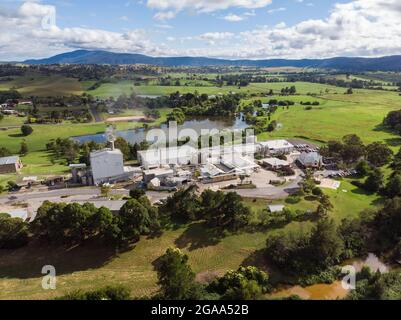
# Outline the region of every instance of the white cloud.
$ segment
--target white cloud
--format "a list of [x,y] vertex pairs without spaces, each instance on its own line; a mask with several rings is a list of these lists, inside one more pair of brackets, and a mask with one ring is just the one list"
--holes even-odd
[[154,19],[162,21],[167,20],[173,19],[176,15],[177,14],[173,11],[162,11],[164,12],[159,12],[154,15]]
[[[347,3],[336,4],[325,19],[309,19],[294,25],[279,24],[275,26],[263,26],[235,34],[231,32],[206,32],[199,35],[187,34],[181,37],[171,34],[166,35],[171,46],[154,43],[147,32],[143,30],[132,30],[128,32],[116,32],[80,27],[62,28],[52,25],[44,29],[42,23],[43,17],[50,16],[55,7],[36,2],[24,2],[16,12],[0,11],[0,60],[20,60],[24,58],[49,56],[53,54],[80,48],[87,49],[102,49],[120,52],[135,52],[159,56],[174,55],[185,55],[236,58],[319,58],[337,56],[381,56],[401,53],[401,34],[399,26],[401,19],[401,4],[399,0],[351,0]],[[245,0],[229,1],[210,1],[200,0],[198,10],[206,10],[206,4],[210,4],[209,9],[230,6],[254,6],[269,3],[271,1],[249,1]],[[171,12],[175,13],[188,7],[190,0],[174,1],[167,0],[163,1],[150,1],[160,13]],[[182,43],[181,47],[173,48],[174,43]],[[245,15],[239,17],[245,19]]]
[[223,19],[231,22],[238,22],[244,20],[244,18],[235,14],[231,13],[223,17]]
[[97,29],[92,29],[79,27],[69,28],[60,28],[55,25],[42,23],[56,10],[53,6],[40,4],[35,2],[26,2],[21,5],[17,11],[11,12],[0,12],[0,59],[17,60],[30,57],[41,57],[70,50],[79,48],[86,49],[97,49],[114,50],[122,52],[140,52],[157,55],[163,53],[158,46],[151,42],[145,31],[141,30],[134,30],[123,33],[113,32]]
[[286,11],[286,8],[284,7],[278,7],[280,8],[271,9],[267,11],[270,15],[271,14],[278,12]]
[[202,34],[196,38],[200,39],[199,40],[207,41],[206,42],[212,45],[216,44],[217,41],[222,42],[220,41],[225,41],[231,39],[234,35],[234,33],[228,32],[209,32],[207,33]]
[[233,7],[252,9],[261,8],[271,4],[273,0],[147,0],[147,6],[153,9],[162,10],[171,10],[180,11],[188,9],[194,9],[200,12],[210,12],[227,9]]

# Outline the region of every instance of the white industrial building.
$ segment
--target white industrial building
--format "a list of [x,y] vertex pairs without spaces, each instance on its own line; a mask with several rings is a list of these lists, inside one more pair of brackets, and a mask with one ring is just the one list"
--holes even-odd
[[274,170],[278,170],[285,167],[290,167],[290,163],[288,161],[272,157],[273,158],[268,158],[260,160],[259,163],[266,168]]
[[128,180],[132,177],[134,172],[127,167],[124,167],[123,155],[121,151],[117,149],[105,149],[97,151],[91,153],[90,156],[91,169],[93,178],[93,183],[97,185],[105,183],[110,183]]
[[286,140],[269,140],[271,141],[260,142],[258,143],[262,148],[265,154],[272,155],[282,154],[286,154],[290,153],[294,151],[294,147],[291,143]]
[[185,165],[190,164],[197,163],[198,159],[198,151],[196,148],[189,146],[180,146],[182,147],[160,148],[154,149],[150,149],[143,151],[138,151],[138,159],[142,166],[147,170],[165,165]]

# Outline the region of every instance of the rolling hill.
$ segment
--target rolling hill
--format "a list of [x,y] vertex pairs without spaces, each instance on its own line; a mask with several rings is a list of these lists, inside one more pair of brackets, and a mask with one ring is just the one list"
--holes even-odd
[[326,59],[308,59],[294,60],[280,59],[258,60],[232,60],[198,57],[152,57],[140,54],[118,53],[103,51],[78,50],[43,59],[33,60],[33,59],[24,61],[23,63],[32,65],[49,64],[109,64],[113,65],[124,64],[146,64],[162,66],[241,66],[268,67],[289,67],[312,68],[320,68],[335,69],[345,71],[401,71],[401,56],[391,56],[376,58],[341,57]]

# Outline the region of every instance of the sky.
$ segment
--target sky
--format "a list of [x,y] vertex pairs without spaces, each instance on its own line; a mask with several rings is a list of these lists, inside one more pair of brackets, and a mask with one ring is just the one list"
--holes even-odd
[[401,0],[111,0],[46,0],[38,1],[0,0],[0,61],[19,61],[30,58],[42,58],[65,52],[82,49],[145,54],[153,56],[201,56],[233,59],[306,58],[325,58],[339,56],[357,56],[372,57],[401,54]]

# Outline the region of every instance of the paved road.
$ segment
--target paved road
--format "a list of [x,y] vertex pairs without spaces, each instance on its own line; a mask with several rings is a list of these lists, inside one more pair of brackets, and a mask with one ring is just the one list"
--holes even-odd
[[[91,197],[100,196],[100,192],[99,188],[72,188],[70,189],[62,189],[47,191],[37,191],[31,192],[10,194],[6,195],[0,196],[0,205],[9,204],[13,202],[26,202],[30,200],[43,201],[54,198],[58,198],[76,196],[88,196],[88,201]],[[167,198],[169,194],[165,192],[158,192],[150,191],[146,194],[151,198],[152,202],[156,202],[162,199]],[[112,194],[119,195],[129,195],[129,191],[125,189],[112,190]]]
[[[76,188],[38,191],[16,193],[0,196],[0,206],[9,206],[15,203],[30,203],[35,210],[40,206],[42,202],[48,200],[56,202],[68,201],[70,197],[80,198],[78,200],[82,202],[89,201],[95,201],[96,197],[100,196],[100,189],[96,187],[85,187],[83,188]],[[282,199],[299,189],[298,184],[302,179],[299,175],[291,183],[281,187],[276,187],[270,186],[264,187],[260,187],[256,189],[241,189],[233,190],[243,197],[270,199]],[[148,191],[147,193],[152,203],[157,202],[162,199],[166,199],[170,193],[153,191]],[[111,194],[125,196],[129,195],[129,190],[123,189],[114,189]]]
[[90,111],[94,118],[95,122],[100,123],[98,122],[103,122],[102,116],[101,115],[98,111],[96,107],[91,106],[90,109]]

